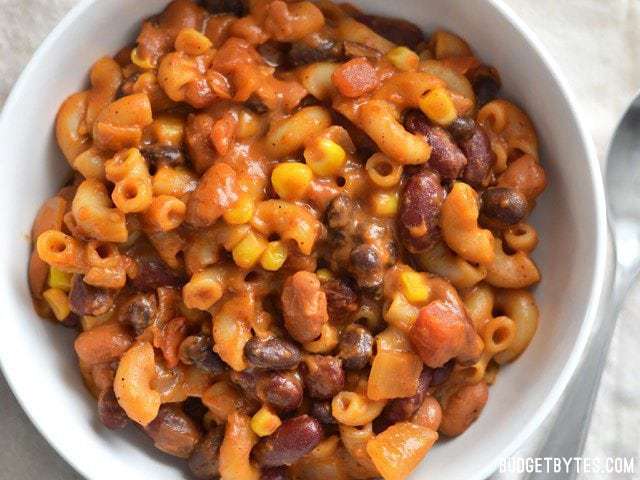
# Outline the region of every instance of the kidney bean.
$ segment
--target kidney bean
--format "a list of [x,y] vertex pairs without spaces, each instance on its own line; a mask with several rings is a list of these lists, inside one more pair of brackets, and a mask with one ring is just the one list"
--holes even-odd
[[96,287],[85,283],[82,275],[77,274],[73,276],[69,297],[70,308],[72,312],[80,316],[88,315],[97,316],[104,314],[112,307],[116,292],[112,290]]
[[306,388],[310,397],[318,399],[329,399],[338,393],[343,389],[345,382],[345,375],[342,366],[342,360],[337,357],[325,355],[311,355],[305,358],[301,366]]
[[133,257],[137,265],[137,274],[134,278],[130,279],[131,285],[137,290],[145,292],[153,291],[161,287],[181,287],[186,283],[187,279],[184,275],[173,270],[163,261],[156,255],[150,252],[146,252],[139,255],[134,255]]
[[409,251],[416,252],[427,250],[436,242],[440,235],[438,224],[440,212],[446,193],[440,182],[439,176],[434,172],[424,169],[414,174],[408,181],[402,193],[397,220],[401,238]]
[[505,229],[522,221],[527,214],[528,210],[528,204],[525,196],[517,190],[509,188],[499,187],[485,190],[482,194],[481,199],[480,217],[479,218],[481,224],[489,228],[500,229]]
[[321,424],[315,419],[307,415],[302,415],[287,420],[271,435],[261,440],[253,449],[253,455],[260,466],[267,467],[274,467],[292,464],[309,452],[319,444],[323,436],[323,430]]
[[249,399],[256,402],[258,399],[256,388],[259,374],[254,370],[249,369],[239,372],[231,371],[229,375],[229,379],[242,390]]
[[132,326],[136,335],[140,335],[151,323],[157,314],[157,301],[154,293],[139,293],[131,296],[122,303],[118,310],[118,321]]
[[280,411],[285,412],[293,411],[299,407],[303,398],[303,387],[300,375],[296,372],[266,372],[258,376],[256,387],[256,392],[257,396],[261,401],[269,404]]
[[200,369],[213,375],[219,375],[223,373],[227,370],[227,366],[221,359],[212,349],[211,339],[209,335],[201,334],[190,336],[184,339],[180,346],[180,357],[186,360],[186,363],[191,363]]
[[202,402],[200,398],[196,397],[188,397],[182,404],[183,410],[187,415],[197,423],[200,424],[203,422],[205,416],[208,411],[208,409]]
[[343,361],[344,368],[350,370],[359,370],[365,368],[370,362],[373,352],[373,337],[367,329],[360,325],[353,324],[347,327],[342,334],[339,346],[339,356]]
[[418,386],[416,394],[410,397],[392,399],[387,403],[379,417],[376,418],[375,423],[376,430],[379,432],[384,430],[394,423],[402,422],[410,419],[422,404],[427,394],[432,376],[432,369],[425,367],[422,371],[418,381]]
[[76,329],[80,327],[80,321],[81,321],[80,317],[76,314],[72,312],[66,317],[66,318],[61,321],[60,322],[61,325],[67,328],[74,329]]
[[281,296],[282,307],[285,327],[291,336],[299,342],[304,343],[314,340],[320,335],[323,324],[328,321],[328,317],[326,296],[321,287],[320,281],[314,273],[304,271],[300,271],[287,278],[284,284]]
[[203,0],[202,4],[209,12],[214,14],[227,13],[231,14],[237,17],[242,17],[245,13],[247,9],[245,3],[241,0]]
[[467,385],[462,387],[449,397],[443,406],[442,419],[439,430],[443,434],[451,437],[459,435],[468,429],[471,424],[478,418],[484,407],[488,399],[488,386],[484,381],[474,385]]
[[474,132],[469,138],[460,142],[460,147],[469,162],[463,172],[462,179],[475,188],[482,188],[488,186],[491,180],[492,168],[495,162],[495,155],[491,148],[489,137],[481,126],[476,125]]
[[186,160],[182,151],[179,147],[170,145],[159,144],[155,143],[147,146],[141,149],[140,151],[144,158],[148,161],[150,165],[156,168],[162,165],[173,167],[179,166],[184,164]]
[[195,447],[191,455],[188,460],[188,465],[191,472],[196,478],[204,480],[213,480],[218,478],[219,474],[219,450],[223,439],[224,431],[224,426],[221,425],[213,428],[207,432]]
[[275,370],[292,369],[297,367],[301,360],[301,354],[299,348],[292,343],[280,338],[275,338],[261,339],[254,337],[245,344],[244,353],[247,359],[254,367]]
[[289,480],[290,476],[289,477],[288,471],[286,467],[280,466],[282,467],[276,467],[265,469],[263,470],[261,475],[260,480]]
[[100,392],[98,399],[98,412],[99,418],[103,425],[110,429],[121,429],[127,426],[129,419],[124,411],[120,406],[117,401],[113,388],[109,388]]
[[311,404],[309,412],[310,415],[315,418],[323,424],[328,425],[335,425],[338,423],[332,414],[332,409],[331,402],[327,400],[328,401],[316,401]]
[[468,117],[457,117],[448,127],[449,132],[452,136],[455,141],[459,142],[467,140],[472,136],[474,132],[476,127],[476,123],[472,118]]
[[426,396],[426,397],[422,404],[411,418],[411,422],[438,432],[442,418],[442,409],[437,399],[432,396]]
[[152,439],[156,448],[168,454],[182,458],[188,458],[195,448],[200,439],[200,433],[195,423],[175,404],[165,404],[161,406],[157,416],[150,424],[145,427],[145,431]]
[[433,372],[430,384],[432,386],[438,386],[442,384],[449,379],[452,371],[455,364],[455,360],[451,359],[442,366],[437,368],[433,370]]
[[425,115],[420,110],[411,110],[405,114],[405,128],[412,133],[417,133],[425,136],[432,149],[428,164],[430,168],[436,172],[443,180],[453,180],[457,178],[467,164],[467,159],[459,148],[453,141],[447,131],[440,127],[430,125]]
[[327,308],[330,320],[339,323],[347,321],[359,308],[359,302],[357,293],[348,280],[341,278],[328,281],[323,284],[323,289],[326,295],[327,301]]
[[381,36],[396,44],[406,46],[415,50],[425,39],[424,34],[418,26],[408,21],[401,19],[381,16],[360,14],[354,17],[356,20],[364,24]]

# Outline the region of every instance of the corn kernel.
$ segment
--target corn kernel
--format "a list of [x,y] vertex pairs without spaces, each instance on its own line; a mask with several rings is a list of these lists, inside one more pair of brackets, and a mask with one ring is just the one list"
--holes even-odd
[[457,117],[457,113],[456,108],[450,95],[446,89],[439,87],[430,91],[423,95],[419,101],[419,107],[427,117],[435,123],[446,126],[453,122]]
[[391,217],[395,216],[398,210],[398,206],[399,200],[397,192],[385,192],[381,191],[373,194],[372,197],[372,205],[373,211],[376,216],[387,217]]
[[272,184],[276,192],[282,199],[291,200],[302,198],[308,188],[313,176],[312,170],[306,164],[297,163],[281,163],[274,168],[271,178]]
[[253,216],[254,210],[254,202],[252,197],[246,193],[241,195],[235,205],[224,212],[223,217],[226,222],[232,225],[236,225],[248,223]]
[[203,34],[192,28],[184,28],[179,33],[175,41],[175,47],[176,51],[180,51],[195,56],[203,54],[213,46],[211,40]]
[[415,52],[408,48],[403,46],[399,46],[390,50],[386,55],[386,58],[398,69],[402,71],[412,71],[417,69],[420,60],[419,57]]
[[63,271],[55,267],[51,267],[49,270],[48,281],[48,285],[52,288],[59,289],[65,292],[69,292],[71,287],[72,274]]
[[156,118],[151,126],[151,130],[156,141],[161,144],[168,144],[174,146],[179,146],[182,144],[184,135],[184,120],[178,116],[173,115],[161,114]]
[[131,51],[131,62],[140,68],[145,69],[153,69],[154,66],[149,59],[145,59],[139,56],[137,47]]
[[403,293],[409,302],[414,303],[424,303],[428,301],[430,294],[430,288],[425,277],[425,275],[417,272],[409,271],[401,272],[400,280]]
[[334,279],[334,275],[333,274],[329,269],[325,268],[321,268],[316,271],[316,275],[320,281],[320,282],[324,283],[330,281]]
[[257,263],[267,246],[266,240],[260,236],[252,232],[250,232],[238,243],[233,247],[232,254],[235,264],[242,268],[250,269]]
[[272,271],[276,271],[280,269],[286,261],[288,253],[286,245],[281,241],[271,241],[268,245],[261,258],[261,265],[265,270]]
[[62,290],[58,288],[51,288],[43,292],[43,296],[51,308],[56,318],[60,321],[64,320],[70,313],[69,299],[66,293]]
[[312,146],[305,149],[304,156],[307,164],[316,175],[328,177],[337,175],[344,166],[346,158],[346,152],[339,144],[327,138],[321,138]]
[[252,418],[250,424],[253,431],[257,436],[264,437],[270,435],[282,424],[280,418],[267,407],[263,406]]

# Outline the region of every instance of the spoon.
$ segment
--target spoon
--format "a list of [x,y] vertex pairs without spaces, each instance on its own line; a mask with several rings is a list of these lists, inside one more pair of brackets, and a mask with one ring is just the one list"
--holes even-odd
[[[612,140],[609,150],[605,181],[607,196],[609,226],[612,234],[615,262],[615,272],[611,289],[602,293],[609,297],[600,312],[582,361],[557,412],[556,420],[548,433],[547,441],[537,453],[538,457],[576,458],[582,455],[602,374],[606,363],[606,358],[615,328],[615,323],[630,287],[640,270],[640,93],[622,118]],[[576,478],[576,470],[570,472],[534,474],[528,479],[557,478],[568,480]]]

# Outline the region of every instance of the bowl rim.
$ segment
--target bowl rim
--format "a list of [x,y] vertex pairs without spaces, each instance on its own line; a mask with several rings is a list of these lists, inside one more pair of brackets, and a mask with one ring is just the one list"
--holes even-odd
[[[518,435],[513,438],[491,462],[481,467],[470,480],[482,480],[495,472],[501,462],[521,447],[524,443],[544,421],[557,403],[574,374],[583,354],[595,322],[602,299],[602,292],[605,279],[608,226],[604,182],[594,142],[577,112],[575,98],[557,64],[538,37],[516,13],[502,0],[485,0],[488,6],[515,28],[524,39],[534,55],[538,55],[544,66],[551,75],[561,94],[566,100],[570,113],[576,124],[580,141],[586,152],[586,164],[591,182],[590,188],[594,196],[596,209],[594,213],[596,229],[594,269],[591,285],[590,300],[572,349],[563,368],[553,384],[549,394],[533,416],[529,418]],[[4,368],[7,349],[0,348],[0,368],[15,398],[31,422],[52,448],[76,471],[87,478],[91,478],[92,468],[83,456],[60,448],[57,431],[48,428],[30,407],[27,396],[17,373]],[[12,108],[32,71],[55,45],[60,35],[73,25],[78,17],[99,0],[80,0],[62,19],[46,37],[31,58],[13,86],[0,115],[0,133],[4,130],[9,120],[6,113]]]

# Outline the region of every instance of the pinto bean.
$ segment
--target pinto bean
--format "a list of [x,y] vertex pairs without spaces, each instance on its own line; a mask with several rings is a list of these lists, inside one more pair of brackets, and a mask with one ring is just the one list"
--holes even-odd
[[309,412],[310,415],[315,418],[323,424],[328,425],[333,425],[338,423],[332,414],[332,410],[331,401],[327,400],[325,401],[316,401],[311,404]]
[[488,399],[488,386],[484,381],[474,385],[467,385],[462,387],[449,397],[445,402],[442,413],[442,421],[440,425],[439,431],[445,435],[451,437],[459,435],[468,429],[471,424],[478,418],[484,407]]
[[300,376],[297,372],[266,372],[258,376],[256,384],[256,395],[262,402],[266,403],[283,412],[289,412],[297,409],[301,404],[303,397],[303,385]]
[[81,333],[76,339],[74,343],[74,347],[78,356],[83,363],[90,365],[109,362],[117,359],[125,353],[132,344],[133,340],[128,328],[122,324],[114,323],[107,323]]
[[286,329],[295,340],[304,343],[314,340],[321,334],[322,325],[328,321],[327,303],[326,296],[321,287],[320,281],[314,273],[303,271],[299,271],[285,280],[281,297],[284,322]]
[[518,223],[523,220],[528,211],[528,204],[524,195],[516,190],[509,188],[497,187],[499,188],[491,188],[483,192],[481,197],[480,224],[486,227],[502,230]]
[[132,326],[136,335],[140,335],[144,329],[148,327],[155,317],[157,313],[157,301],[154,293],[138,293],[131,296],[122,303],[118,310],[118,322],[128,324]]
[[360,14],[354,17],[357,21],[364,24],[381,36],[396,44],[406,46],[415,50],[419,44],[425,41],[424,35],[421,29],[416,25],[408,21],[401,19],[381,16]]
[[287,468],[283,466],[279,467],[269,468],[263,470],[261,475],[260,480],[289,480],[289,476]]
[[228,13],[240,18],[245,15],[247,8],[245,4],[242,0],[203,0],[202,3],[205,9],[214,14]]
[[448,132],[441,127],[431,125],[425,115],[420,110],[409,110],[405,115],[404,122],[405,127],[409,132],[424,135],[431,146],[432,150],[428,165],[432,169],[444,180],[453,180],[457,178],[467,164],[467,160],[461,150],[453,141]]
[[156,168],[162,165],[166,165],[172,167],[183,165],[186,160],[182,150],[176,146],[160,144],[152,144],[141,149],[141,153],[145,159],[149,162],[150,165]]
[[253,449],[253,455],[260,466],[267,467],[274,467],[292,464],[309,452],[319,444],[323,436],[323,430],[321,424],[315,419],[307,415],[303,415],[286,420],[272,435],[261,440]]
[[310,397],[318,399],[329,399],[338,393],[343,389],[345,382],[345,375],[342,366],[342,360],[338,357],[322,355],[312,355],[305,358],[301,368],[303,373],[306,388]]
[[221,359],[212,349],[211,339],[209,335],[199,334],[187,337],[182,342],[179,349],[179,355],[184,363],[191,364],[202,370],[215,376],[220,375],[227,370],[226,364]]
[[87,315],[96,316],[104,314],[112,307],[116,292],[112,290],[96,287],[85,283],[82,275],[77,274],[72,277],[71,289],[69,295],[70,308],[73,313],[82,316]]
[[127,426],[129,422],[129,419],[124,411],[118,403],[113,388],[108,388],[100,393],[98,397],[98,412],[99,418],[103,425],[112,430],[121,429]]
[[339,356],[343,361],[344,368],[350,370],[359,370],[365,368],[370,362],[373,352],[373,337],[367,329],[360,325],[353,324],[346,328],[342,335],[339,346]]
[[327,307],[330,320],[338,323],[347,321],[359,308],[359,302],[357,293],[348,280],[342,278],[328,281],[323,285],[323,289],[326,295],[327,301]]
[[195,447],[188,461],[188,465],[191,472],[196,478],[204,480],[213,480],[218,478],[219,472],[219,452],[224,433],[224,426],[217,426],[208,431]]
[[411,418],[422,404],[426,396],[432,377],[432,369],[427,367],[423,369],[418,381],[418,386],[416,394],[410,397],[400,398],[393,399],[387,403],[379,417],[376,418],[375,425],[377,431],[383,431],[391,425],[395,423],[406,421]]
[[402,193],[398,218],[398,225],[401,237],[407,249],[413,252],[425,251],[435,244],[440,235],[438,224],[441,209],[446,193],[440,182],[439,176],[435,173],[425,169],[418,172],[409,179]]
[[157,416],[154,420],[145,427],[145,431],[152,439],[156,448],[168,454],[182,458],[189,458],[200,439],[200,432],[193,420],[182,411],[178,405],[174,404],[166,404],[161,406]]
[[244,353],[248,360],[254,367],[266,369],[279,370],[296,368],[301,360],[301,354],[299,349],[292,343],[280,338],[276,338],[260,339],[255,337],[245,344]]
[[442,419],[442,409],[437,399],[432,396],[427,396],[421,405],[411,419],[411,422],[417,424],[435,431],[439,429]]

